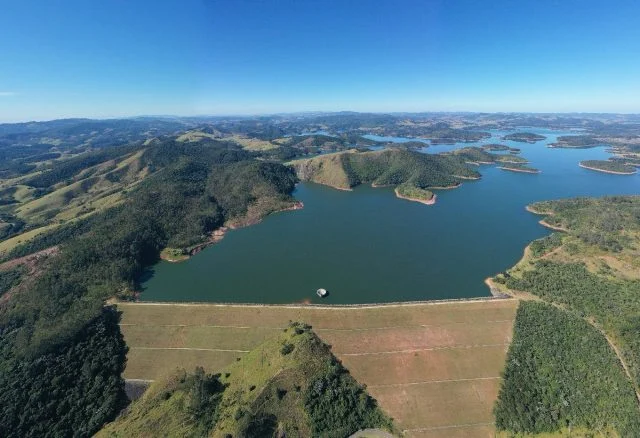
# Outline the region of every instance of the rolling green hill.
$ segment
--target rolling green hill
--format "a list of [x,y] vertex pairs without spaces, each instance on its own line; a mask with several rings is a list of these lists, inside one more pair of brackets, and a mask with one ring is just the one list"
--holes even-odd
[[193,375],[180,370],[164,380],[154,383],[142,398],[132,404],[122,416],[99,432],[98,437],[192,436],[235,437],[267,436],[305,437],[309,436],[344,437],[364,428],[391,428],[391,420],[382,413],[375,402],[341,365],[322,341],[304,324],[292,323],[283,333],[258,347],[218,374],[207,376],[200,367]]

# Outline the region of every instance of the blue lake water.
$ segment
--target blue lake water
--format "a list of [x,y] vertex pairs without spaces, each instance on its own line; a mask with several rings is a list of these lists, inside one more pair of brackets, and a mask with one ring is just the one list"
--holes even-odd
[[[485,296],[489,293],[482,280],[510,267],[518,261],[525,246],[532,240],[547,235],[548,231],[537,223],[540,218],[525,211],[524,206],[535,201],[578,196],[600,196],[610,194],[640,194],[640,175],[622,176],[596,172],[578,167],[578,162],[587,159],[605,159],[610,156],[603,147],[591,149],[550,149],[545,145],[554,142],[557,136],[577,133],[527,129],[548,136],[546,140],[533,144],[500,141],[503,132],[494,132],[494,136],[478,144],[497,142],[520,148],[524,157],[543,173],[528,174],[503,171],[494,166],[481,166],[482,180],[465,182],[459,189],[437,191],[438,201],[433,207],[396,198],[390,188],[359,187],[349,193],[314,184],[300,184],[295,194],[305,205],[305,209],[274,214],[257,225],[229,232],[222,241],[183,263],[160,262],[153,268],[150,279],[144,283],[141,300],[286,303],[307,301],[336,304],[402,301]],[[423,152],[436,153],[471,144],[428,146]],[[331,291],[328,298],[320,299],[314,293],[320,286]]]

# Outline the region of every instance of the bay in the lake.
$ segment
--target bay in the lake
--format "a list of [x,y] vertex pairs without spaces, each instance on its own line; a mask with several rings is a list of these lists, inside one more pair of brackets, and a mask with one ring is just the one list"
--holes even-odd
[[[458,189],[437,191],[438,199],[435,205],[429,206],[396,198],[391,188],[358,187],[350,193],[310,183],[299,184],[294,196],[305,203],[304,209],[271,215],[259,224],[229,232],[222,241],[182,263],[160,262],[150,270],[149,279],[144,282],[141,299],[147,301],[194,301],[272,303],[319,302],[330,304],[369,303],[475,297],[490,295],[483,279],[511,267],[519,260],[526,244],[550,232],[537,223],[540,218],[525,211],[525,205],[535,201],[578,196],[599,196],[613,194],[640,194],[640,175],[624,176],[601,173],[579,168],[578,161],[589,159],[605,159],[610,156],[604,147],[572,150],[547,148],[546,144],[554,142],[557,136],[571,133],[534,129],[527,129],[547,136],[547,140],[533,144],[500,141],[501,131],[480,144],[498,142],[523,149],[521,155],[543,173],[528,174],[503,171],[494,166],[481,166],[482,180],[466,182]],[[467,145],[454,145],[425,147],[424,152],[435,153]],[[330,291],[330,297],[319,299],[315,293],[319,287]]]

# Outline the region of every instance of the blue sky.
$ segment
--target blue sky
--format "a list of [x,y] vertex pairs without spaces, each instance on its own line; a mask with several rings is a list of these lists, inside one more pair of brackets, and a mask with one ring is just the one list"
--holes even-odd
[[178,1],[114,0],[0,0],[0,121],[36,120],[66,117],[115,117],[148,114],[247,114],[302,111],[435,111],[640,112],[640,2],[623,0],[539,0],[535,1],[445,0],[185,0]]

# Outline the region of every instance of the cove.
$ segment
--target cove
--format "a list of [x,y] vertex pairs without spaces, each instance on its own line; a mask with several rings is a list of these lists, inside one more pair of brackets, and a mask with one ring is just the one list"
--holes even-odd
[[[459,189],[437,191],[438,201],[433,207],[396,198],[391,188],[358,187],[350,193],[308,183],[298,185],[294,196],[305,203],[304,209],[273,214],[257,225],[229,232],[222,241],[183,263],[160,262],[151,269],[140,298],[144,301],[188,301],[274,303],[310,302],[332,304],[351,304],[477,297],[490,295],[483,279],[511,267],[521,256],[524,247],[532,240],[550,233],[536,222],[541,218],[526,212],[524,207],[531,202],[577,196],[600,196],[610,194],[640,194],[640,175],[622,176],[594,172],[578,167],[578,161],[589,159],[606,159],[609,155],[603,147],[577,150],[546,148],[563,132],[527,129],[548,136],[547,140],[533,144],[501,142],[522,149],[522,155],[543,173],[535,175],[507,172],[492,166],[481,166],[482,180],[465,182]],[[314,293],[320,287],[330,291],[330,297],[321,299]],[[424,152],[441,152],[446,147],[430,146]],[[495,132],[494,137],[481,143],[498,142],[502,132]]]

